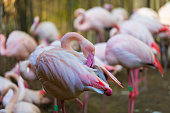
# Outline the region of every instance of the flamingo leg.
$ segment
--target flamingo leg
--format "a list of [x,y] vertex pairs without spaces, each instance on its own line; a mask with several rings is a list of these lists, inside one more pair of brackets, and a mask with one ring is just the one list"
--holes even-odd
[[86,91],[85,94],[85,104],[84,109],[84,113],[87,113],[88,101],[88,91]]
[[62,112],[65,113],[66,113],[65,108],[64,100],[61,100],[62,108]]
[[136,88],[136,92],[135,92],[137,96],[139,93],[138,87],[139,83],[138,79],[139,75],[139,69],[136,69],[135,72],[135,80],[136,84],[135,82]]
[[129,89],[129,98],[128,109],[128,113],[130,113],[131,109],[131,105],[132,93],[132,87],[131,83],[130,74],[129,70],[127,70],[128,75],[128,79]]
[[58,113],[58,111],[57,100],[58,99],[54,98],[54,113]]
[[82,111],[83,104],[79,98],[74,99],[78,102],[80,110],[79,113],[83,112]]
[[132,84],[133,89],[132,92],[132,100],[131,109],[131,113],[133,113],[134,109],[135,100],[136,96],[136,92],[135,81],[133,74],[133,70],[131,70],[131,74]]
[[100,41],[100,33],[98,32],[96,32],[96,43],[99,43]]
[[104,42],[105,42],[105,37],[104,32],[101,32],[100,35],[101,41]]
[[106,99],[106,95],[103,95],[103,99],[102,106],[102,113],[106,112],[105,111],[105,105]]

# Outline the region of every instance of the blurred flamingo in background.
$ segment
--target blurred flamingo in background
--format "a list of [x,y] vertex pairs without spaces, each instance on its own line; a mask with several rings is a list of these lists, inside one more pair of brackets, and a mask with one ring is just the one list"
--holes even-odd
[[[162,50],[163,51],[161,51],[163,55],[161,58],[161,59],[164,63],[164,71],[166,71],[168,64],[168,50],[170,43],[170,32],[167,32],[159,34],[159,36],[161,44],[160,43]],[[167,2],[166,4],[161,7],[158,11],[159,16],[160,20],[161,23],[167,26],[170,26],[170,14],[169,16],[170,8],[170,2]],[[169,28],[170,30],[170,27]]]
[[34,19],[34,23],[32,25],[30,29],[30,33],[35,37],[37,36],[42,39],[44,39],[44,41],[48,44],[56,40],[59,40],[60,39],[60,35],[59,32],[54,23],[46,21],[44,21],[40,23],[39,21],[39,17],[37,15]]
[[114,22],[110,13],[110,11],[109,13],[106,9],[99,7],[95,7],[93,8],[92,8],[86,11],[81,8],[82,9],[77,9],[75,12],[76,19],[74,21],[74,27],[78,30],[82,31],[93,30],[95,31],[97,35],[96,40],[97,44],[100,40],[101,37],[101,41],[105,41],[104,36],[104,29],[107,29],[112,27],[114,23]]
[[[19,101],[23,101],[36,104],[39,104],[44,103],[42,104],[46,103],[45,104],[50,102],[50,100],[48,98],[44,97],[44,95],[45,91],[41,90],[32,90],[24,87],[24,83],[23,80],[18,80],[21,79],[17,74],[16,74],[9,73],[5,75],[5,79],[6,78],[9,80],[13,78],[14,80],[18,82],[18,86],[20,89],[20,93],[19,97],[23,97],[22,98],[17,100]],[[3,100],[4,105],[7,105],[12,97],[13,96],[13,92],[14,91],[10,90],[9,91],[5,96]],[[25,92],[23,93],[21,95],[21,92]]]
[[37,45],[34,39],[26,33],[21,31],[15,31],[11,32],[7,40],[6,45],[6,49],[5,46],[5,39],[4,35],[1,34],[0,37],[0,48],[1,52],[0,53],[2,56],[13,57],[17,58],[19,60],[24,60],[28,58],[31,52],[32,53],[34,51]]
[[[133,113],[135,100],[136,96],[138,93],[136,85],[136,80],[138,80],[137,76],[136,75],[139,73],[135,73],[135,77],[133,75],[133,69],[136,69],[140,67],[147,66],[153,66],[157,68],[161,73],[162,77],[163,75],[163,70],[161,65],[157,59],[154,55],[152,51],[146,44],[141,41],[137,39],[132,36],[125,34],[121,34],[111,37],[107,43],[106,52],[106,59],[111,65],[115,65],[119,64],[127,68],[128,73],[129,89],[129,106],[128,113]],[[129,72],[131,72],[131,79],[130,81],[130,77]],[[131,82],[132,79],[132,84]],[[132,98],[132,102],[131,100]]]
[[[32,113],[40,113],[40,111],[38,107],[32,104],[27,102],[19,101],[20,99],[18,98],[21,98],[21,101],[23,97],[24,97],[22,92],[24,92],[22,88],[25,86],[22,84],[24,86],[17,88],[16,85],[11,85],[9,86],[4,89],[3,90],[1,94],[0,101],[1,103],[2,101],[8,92],[11,88],[13,89],[14,93],[12,97],[9,102],[5,105],[5,109],[1,109],[0,112],[3,113],[22,113],[20,112],[25,113],[27,112]],[[23,79],[20,77],[19,76],[18,83],[18,84],[23,83]],[[1,81],[6,81],[5,78],[2,78]],[[7,82],[11,83],[10,81]]]
[[[93,69],[85,65],[87,63],[87,65],[92,66],[93,64],[93,60],[92,56],[94,53],[94,49],[88,41],[80,35],[76,33],[68,33],[62,38],[61,43],[62,48],[55,48],[52,46],[47,47],[43,48],[39,48],[31,54],[30,59],[31,66],[35,72],[37,76],[41,82],[45,90],[56,98],[61,100],[63,106],[62,107],[64,113],[65,111],[64,104],[64,100],[73,99],[78,97],[82,92],[87,91],[94,91],[101,94],[111,95],[112,90],[111,89],[108,85],[95,74]],[[69,44],[66,44],[72,39],[77,38],[75,37],[79,38],[78,41],[79,42],[84,55],[84,56],[75,51],[70,50],[71,48]],[[103,69],[103,70],[108,78],[109,79],[114,81],[120,85],[121,85],[116,78],[112,75],[106,70]],[[48,62],[52,60],[53,58],[53,62]],[[87,62],[85,56],[86,57],[88,58]],[[61,49],[64,48],[66,49]]]

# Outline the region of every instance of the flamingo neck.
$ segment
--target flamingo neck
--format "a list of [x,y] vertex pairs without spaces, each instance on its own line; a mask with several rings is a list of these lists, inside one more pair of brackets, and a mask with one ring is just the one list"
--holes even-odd
[[5,40],[5,39],[4,35],[0,35],[0,53],[2,56],[6,55]]
[[1,96],[3,96],[2,99],[4,97],[9,90],[10,89],[12,89],[14,93],[13,97],[12,98],[6,106],[5,109],[9,112],[7,113],[12,113],[13,108],[17,101],[18,100],[19,92],[16,86],[14,85],[12,85],[7,88],[5,90],[4,94]]

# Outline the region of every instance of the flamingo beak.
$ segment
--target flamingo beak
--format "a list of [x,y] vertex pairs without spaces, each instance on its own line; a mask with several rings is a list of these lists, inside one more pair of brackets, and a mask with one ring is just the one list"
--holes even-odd
[[154,64],[160,72],[162,77],[163,77],[164,72],[162,67],[160,63],[156,57],[155,56],[155,60]]
[[161,55],[160,48],[158,46],[155,42],[152,42],[151,47],[154,48],[158,53],[160,57]]
[[90,52],[87,58],[86,66],[87,65],[89,67],[93,67],[94,65],[94,55]]
[[46,92],[43,90],[41,90],[39,91],[41,95],[44,95]]

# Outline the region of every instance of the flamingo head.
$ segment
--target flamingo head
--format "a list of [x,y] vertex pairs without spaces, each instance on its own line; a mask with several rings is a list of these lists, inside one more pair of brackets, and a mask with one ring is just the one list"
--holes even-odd
[[111,4],[107,3],[105,3],[104,6],[105,9],[109,11],[111,11],[113,7],[112,6]]
[[112,89],[111,88],[104,91],[104,93],[105,95],[110,96],[112,95]]
[[83,8],[79,8],[75,10],[74,15],[76,18],[85,13],[85,10]]

